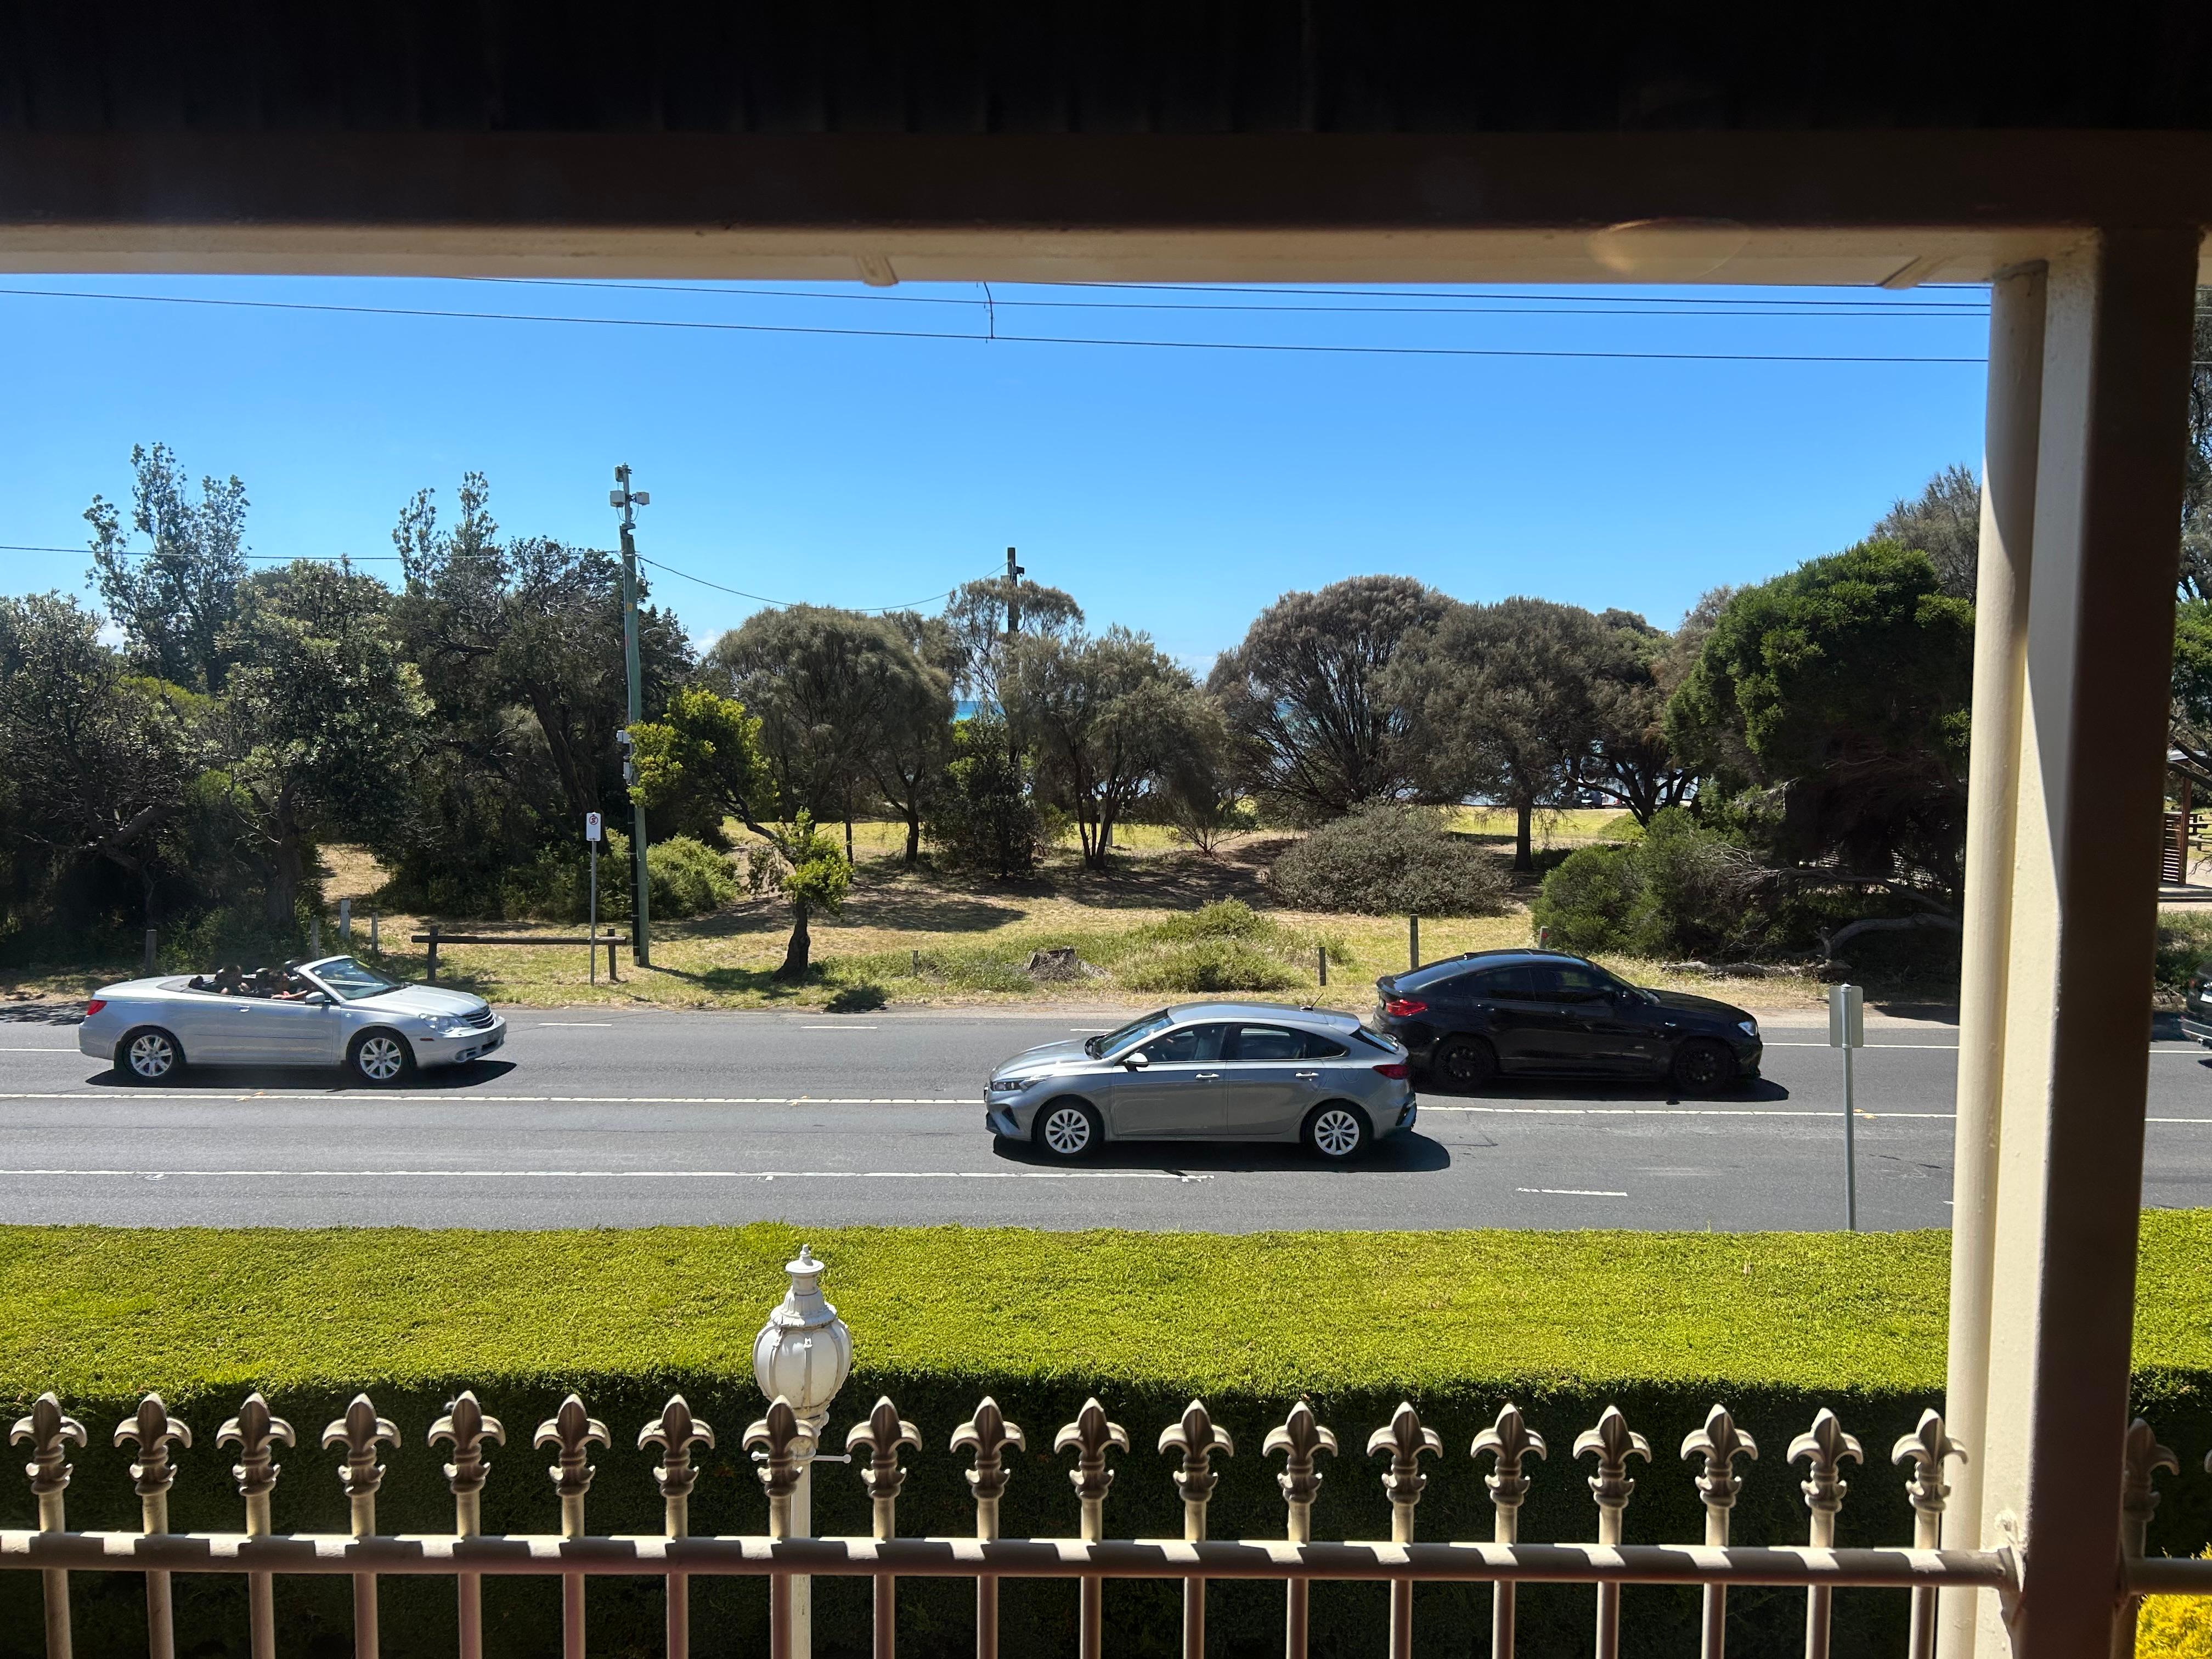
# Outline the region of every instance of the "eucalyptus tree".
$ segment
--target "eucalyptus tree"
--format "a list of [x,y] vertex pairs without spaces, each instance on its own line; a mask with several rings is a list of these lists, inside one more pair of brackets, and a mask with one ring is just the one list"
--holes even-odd
[[1179,758],[1211,743],[1221,717],[1187,672],[1159,651],[1148,636],[1116,625],[1098,635],[1042,636],[1019,642],[1003,682],[1009,723],[1018,738],[1035,748],[1050,782],[1056,785],[1076,819],[1085,865],[1103,867],[1117,827],[1146,797],[1161,793]]
[[952,653],[951,671],[956,688],[965,696],[991,707],[1001,706],[1000,679],[1006,666],[1010,641],[1018,638],[1065,638],[1085,623],[1084,611],[1066,592],[1019,578],[999,576],[965,582],[951,595],[943,617]]
[[1297,816],[1311,819],[1338,815],[1363,800],[1398,797],[1412,787],[1419,768],[1405,706],[1384,690],[1383,680],[1407,643],[1441,623],[1453,603],[1443,595],[1409,578],[1374,575],[1347,579],[1316,592],[1287,593],[1255,618],[1241,645],[1219,657],[1206,683],[1224,715],[1253,793]]

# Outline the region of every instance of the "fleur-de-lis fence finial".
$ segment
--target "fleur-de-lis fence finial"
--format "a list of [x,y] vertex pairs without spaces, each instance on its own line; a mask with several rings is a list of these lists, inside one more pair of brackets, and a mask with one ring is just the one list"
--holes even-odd
[[379,1444],[398,1447],[399,1432],[392,1422],[380,1417],[366,1393],[359,1393],[349,1403],[343,1415],[327,1424],[319,1441],[324,1449],[343,1446],[346,1454],[337,1474],[343,1487],[351,1500],[372,1500],[380,1486],[383,1469],[376,1454]]
[[[1849,1485],[1842,1479],[1840,1465],[1845,1458],[1863,1463],[1862,1443],[1843,1430],[1833,1412],[1820,1407],[1809,1431],[1794,1437],[1788,1449],[1789,1461],[1807,1461],[1807,1478],[1800,1484],[1809,1513],[1809,1545],[1815,1549],[1832,1548],[1835,1540],[1836,1522]],[[1807,1659],[1827,1659],[1832,1591],[1827,1585],[1814,1585],[1808,1589],[1806,1637]]]
[[1736,1427],[1729,1413],[1717,1404],[1712,1407],[1704,1425],[1684,1438],[1680,1453],[1683,1460],[1701,1459],[1704,1466],[1695,1482],[1707,1513],[1707,1543],[1726,1544],[1729,1516],[1742,1482],[1734,1471],[1734,1462],[1740,1455],[1755,1460],[1759,1452],[1751,1437]]
[[504,1445],[504,1427],[498,1419],[484,1413],[472,1391],[464,1390],[448,1404],[447,1413],[431,1425],[428,1440],[434,1448],[442,1440],[453,1447],[453,1458],[443,1469],[456,1501],[458,1535],[472,1536],[480,1529],[478,1514],[481,1493],[490,1468],[483,1455],[486,1442]]
[[296,1440],[290,1424],[271,1413],[265,1398],[257,1390],[248,1395],[237,1415],[226,1421],[218,1431],[217,1446],[237,1445],[240,1460],[231,1471],[248,1506],[248,1532],[256,1535],[266,1534],[269,1497],[282,1471],[272,1456],[276,1445],[293,1446]]
[[1129,1440],[1124,1427],[1109,1419],[1102,1404],[1095,1396],[1087,1400],[1074,1420],[1060,1428],[1054,1442],[1054,1453],[1073,1449],[1078,1456],[1069,1477],[1082,1506],[1082,1537],[1090,1541],[1103,1536],[1103,1502],[1114,1480],[1114,1471],[1106,1465],[1109,1449],[1129,1450]]
[[[916,1426],[902,1419],[889,1397],[881,1395],[867,1417],[848,1431],[846,1443],[848,1453],[866,1448],[871,1455],[859,1471],[865,1487],[886,1524],[892,1516],[880,1506],[895,1503],[902,1489],[905,1475],[900,1455],[902,1448],[919,1450],[922,1443]],[[886,1538],[892,1535],[887,1526],[876,1535]]]
[[1391,1460],[1381,1480],[1393,1509],[1394,1542],[1412,1542],[1413,1511],[1427,1480],[1418,1462],[1423,1454],[1441,1455],[1443,1443],[1436,1432],[1421,1425],[1417,1413],[1409,1401],[1401,1401],[1389,1425],[1372,1432],[1365,1447],[1370,1456],[1388,1453]]
[[1944,1478],[1947,1461],[1952,1457],[1965,1458],[1965,1452],[1945,1431],[1943,1418],[1933,1409],[1923,1410],[1916,1429],[1893,1443],[1892,1463],[1909,1469],[1905,1492],[1916,1514],[1916,1548],[1936,1548],[1939,1540],[1941,1521],[1951,1488]]
[[1162,1431],[1157,1444],[1160,1453],[1180,1452],[1180,1464],[1172,1476],[1186,1507],[1186,1540],[1194,1541],[1206,1536],[1206,1510],[1219,1478],[1210,1464],[1213,1455],[1234,1455],[1234,1443],[1229,1432],[1214,1423],[1203,1402],[1194,1398],[1186,1407],[1178,1419]]
[[[658,1417],[641,1428],[636,1441],[640,1451],[650,1445],[661,1446],[664,1454],[653,1473],[665,1501],[673,1505],[687,1500],[696,1484],[697,1472],[692,1462],[692,1447],[714,1448],[716,1439],[709,1424],[695,1417],[681,1393],[671,1396]],[[681,1530],[671,1532],[670,1536],[684,1535]]]
[[10,1444],[30,1443],[32,1461],[24,1467],[33,1492],[40,1501],[43,1518],[49,1499],[53,1499],[58,1514],[58,1500],[70,1482],[71,1471],[65,1455],[68,1445],[85,1446],[88,1437],[82,1424],[64,1412],[57,1396],[50,1391],[37,1397],[29,1413],[14,1422],[9,1435]]
[[[972,1451],[975,1466],[965,1474],[975,1500],[977,1539],[983,1541],[995,1540],[1000,1535],[999,1506],[1011,1473],[1004,1456],[1006,1448],[1023,1449],[1025,1443],[1021,1429],[1005,1419],[992,1397],[985,1396],[969,1421],[959,1427],[951,1437],[951,1449]],[[978,1653],[997,1653],[999,1605],[996,1576],[979,1574],[976,1579],[976,1626]]]
[[[1262,1444],[1263,1457],[1281,1450],[1285,1454],[1285,1467],[1277,1479],[1287,1506],[1286,1537],[1292,1545],[1304,1546],[1312,1542],[1311,1510],[1323,1479],[1316,1466],[1320,1454],[1336,1454],[1339,1446],[1334,1432],[1318,1422],[1307,1399],[1302,1396],[1292,1407],[1284,1424],[1269,1432]],[[1304,1655],[1308,1648],[1310,1582],[1299,1577],[1286,1583],[1285,1651]]]
[[764,1416],[749,1425],[743,1440],[744,1448],[756,1454],[761,1465],[757,1474],[770,1501],[770,1537],[779,1539],[789,1536],[791,1499],[814,1449],[813,1436],[785,1396],[778,1395],[772,1401]]
[[539,1423],[532,1440],[533,1449],[554,1448],[558,1460],[547,1471],[562,1500],[564,1535],[573,1537],[583,1535],[583,1501],[594,1472],[587,1460],[589,1447],[594,1443],[605,1448],[610,1444],[609,1432],[602,1422],[591,1417],[579,1395],[572,1391],[564,1397],[554,1416]]
[[[1318,1422],[1307,1400],[1303,1396],[1292,1407],[1284,1424],[1270,1432],[1263,1443],[1263,1455],[1271,1455],[1279,1450],[1285,1454],[1285,1468],[1276,1479],[1291,1511],[1293,1541],[1310,1542],[1310,1510],[1323,1480],[1316,1464],[1320,1454],[1335,1455],[1339,1448],[1334,1432]],[[1298,1535],[1303,1524],[1304,1535]]]
[[1863,1462],[1863,1447],[1856,1437],[1844,1431],[1832,1411],[1820,1407],[1809,1431],[1794,1437],[1787,1451],[1790,1462],[1807,1462],[1807,1475],[1801,1486],[1810,1514],[1813,1547],[1832,1547],[1835,1520],[1849,1487],[1840,1471],[1843,1460]]
[[2154,1490],[2154,1477],[2160,1470],[2179,1474],[2177,1454],[2159,1442],[2149,1423],[2139,1417],[2132,1419],[2124,1439],[2124,1479],[2121,1504],[2127,1537],[2125,1546],[2130,1554],[2141,1555],[2147,1526],[2160,1502],[2160,1494]]
[[[1480,1432],[1471,1446],[1470,1455],[1478,1459],[1486,1451],[1494,1457],[1493,1471],[1485,1479],[1493,1503],[1493,1539],[1509,1545],[1517,1541],[1518,1514],[1532,1483],[1525,1471],[1525,1459],[1532,1454],[1541,1460],[1548,1452],[1542,1437],[1528,1428],[1518,1408],[1509,1402],[1501,1409],[1493,1425]],[[1499,1659],[1510,1659],[1515,1646],[1516,1585],[1503,1579],[1494,1585],[1492,1653]]]
[[[1650,1462],[1650,1448],[1644,1437],[1629,1429],[1620,1409],[1609,1404],[1595,1427],[1578,1435],[1573,1448],[1576,1458],[1595,1453],[1599,1460],[1597,1472],[1588,1481],[1599,1509],[1599,1544],[1615,1547],[1622,1541],[1625,1508],[1635,1489],[1635,1480],[1627,1474],[1627,1460],[1632,1455]],[[1596,1650],[1602,1655],[1618,1652],[1619,1585],[1608,1583],[1598,1585],[1596,1599]]]
[[952,1451],[969,1450],[974,1455],[974,1467],[965,1474],[977,1504],[978,1538],[997,1537],[997,1507],[1010,1480],[1011,1470],[1003,1455],[1007,1448],[1022,1449],[1025,1445],[1022,1430],[1005,1419],[994,1400],[987,1395],[979,1404],[972,1418],[956,1431],[950,1442]]
[[[848,1455],[866,1448],[870,1456],[859,1473],[872,1501],[872,1537],[885,1540],[896,1536],[896,1504],[906,1475],[899,1457],[902,1449],[920,1449],[922,1442],[915,1425],[902,1418],[888,1395],[880,1397],[868,1416],[848,1431],[846,1442]],[[890,1632],[896,1629],[896,1577],[889,1574],[877,1574],[872,1580],[873,1630]]]
[[[149,1535],[168,1531],[167,1496],[176,1474],[170,1457],[170,1443],[189,1449],[192,1438],[188,1425],[170,1415],[159,1393],[149,1393],[143,1398],[136,1412],[116,1426],[111,1443],[118,1447],[134,1442],[137,1455],[129,1468],[142,1504],[142,1529]],[[170,1576],[164,1571],[149,1571],[146,1576],[149,1659],[174,1659],[173,1604]]]
[[1530,1489],[1531,1480],[1525,1469],[1525,1459],[1531,1454],[1541,1460],[1547,1456],[1547,1446],[1540,1435],[1528,1428],[1519,1409],[1510,1402],[1502,1408],[1493,1425],[1480,1432],[1473,1443],[1470,1455],[1478,1458],[1486,1452],[1494,1455],[1493,1472],[1484,1478],[1497,1510],[1501,1528],[1497,1534],[1498,1541],[1514,1542],[1517,1533],[1517,1512]]
[[[176,1474],[170,1458],[169,1444],[188,1449],[193,1442],[188,1425],[170,1416],[165,1403],[157,1392],[145,1395],[134,1414],[117,1425],[112,1443],[118,1447],[135,1442],[137,1458],[130,1467],[136,1492],[144,1500],[165,1498]],[[166,1531],[166,1524],[156,1526],[149,1522],[146,1531]]]

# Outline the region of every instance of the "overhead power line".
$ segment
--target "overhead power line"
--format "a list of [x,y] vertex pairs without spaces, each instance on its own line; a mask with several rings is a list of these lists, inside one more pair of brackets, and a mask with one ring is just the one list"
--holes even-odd
[[[811,602],[775,599],[702,578],[660,562],[639,555],[639,562],[707,587],[779,608],[785,608]],[[842,606],[837,608],[859,611],[864,614],[885,614],[914,610],[921,605],[951,598],[959,589],[956,587],[901,605],[867,607]]]
[[1441,358],[1792,363],[1983,365],[1986,358],[1964,356],[1593,350],[1139,339],[939,331],[879,329],[690,319],[573,316],[200,296],[10,288],[0,288],[0,295],[303,313],[532,323],[660,330],[848,337],[1009,343],[1178,350]]

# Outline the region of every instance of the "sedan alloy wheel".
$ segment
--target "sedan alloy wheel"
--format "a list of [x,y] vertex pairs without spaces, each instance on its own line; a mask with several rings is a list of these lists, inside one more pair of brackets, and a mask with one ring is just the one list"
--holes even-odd
[[1059,1102],[1048,1106],[1038,1119],[1036,1133],[1037,1143],[1053,1156],[1064,1159],[1075,1159],[1091,1151],[1100,1138],[1095,1115],[1090,1107],[1078,1102]]
[[1307,1126],[1306,1139],[1310,1148],[1332,1162],[1349,1159],[1363,1147],[1367,1137],[1367,1126],[1357,1110],[1346,1105],[1327,1105],[1318,1110]]

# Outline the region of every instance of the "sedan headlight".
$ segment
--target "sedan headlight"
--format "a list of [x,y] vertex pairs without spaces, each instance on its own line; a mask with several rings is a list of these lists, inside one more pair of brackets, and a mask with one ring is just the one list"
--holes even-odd
[[1747,1018],[1737,1023],[1738,1028],[1748,1036],[1756,1037],[1759,1033],[1755,1019]]
[[988,1085],[988,1091],[992,1093],[1014,1093],[1026,1090],[1040,1079],[1034,1078],[1014,1078],[1011,1079],[993,1079]]

